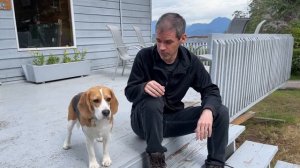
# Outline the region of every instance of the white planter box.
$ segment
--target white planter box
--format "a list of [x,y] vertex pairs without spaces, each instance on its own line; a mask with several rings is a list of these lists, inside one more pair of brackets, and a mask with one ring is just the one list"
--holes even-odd
[[91,64],[90,66],[90,61],[80,61],[76,62],[63,63],[55,64],[38,66],[29,64],[25,65],[22,65],[26,80],[29,81],[37,83],[41,83],[60,79],[69,78],[79,76],[85,76],[90,74]]

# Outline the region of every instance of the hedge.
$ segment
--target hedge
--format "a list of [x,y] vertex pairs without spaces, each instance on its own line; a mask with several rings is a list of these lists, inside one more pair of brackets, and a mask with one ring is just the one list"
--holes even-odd
[[300,48],[296,48],[298,49],[294,49],[293,52],[292,64],[292,68],[291,73],[294,75],[300,75]]

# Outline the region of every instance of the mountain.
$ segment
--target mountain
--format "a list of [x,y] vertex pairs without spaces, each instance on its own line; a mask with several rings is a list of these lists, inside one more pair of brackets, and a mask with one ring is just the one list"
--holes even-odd
[[[187,26],[186,31],[187,35],[190,36],[196,36],[207,35],[211,33],[224,33],[227,29],[231,21],[231,20],[225,17],[219,17],[214,19],[209,23],[208,24],[204,23],[197,23]],[[153,34],[155,34],[155,26],[157,22],[158,21],[152,21],[151,26],[152,35]]]
[[227,18],[223,17],[220,17],[216,18],[209,23],[207,24],[198,23],[187,26],[187,28],[186,32],[188,36],[203,35],[207,35],[211,33],[224,33],[227,29],[229,25],[231,20]]

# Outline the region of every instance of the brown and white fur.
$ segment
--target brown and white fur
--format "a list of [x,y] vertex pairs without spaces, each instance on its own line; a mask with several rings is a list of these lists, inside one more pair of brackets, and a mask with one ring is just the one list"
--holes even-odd
[[[86,146],[89,157],[89,168],[96,168],[100,167],[95,156],[94,144],[95,138],[99,141],[103,141],[103,151],[102,166],[110,166],[112,162],[109,154],[108,147],[108,143],[113,125],[113,115],[117,112],[118,108],[118,101],[114,93],[110,88],[103,86],[96,86],[87,90],[86,92],[80,93],[76,96],[74,96],[69,106],[68,117],[68,133],[66,138],[64,142],[63,148],[67,150],[71,148],[71,139],[72,129],[78,120],[86,137]],[[78,109],[76,112],[76,108]]]

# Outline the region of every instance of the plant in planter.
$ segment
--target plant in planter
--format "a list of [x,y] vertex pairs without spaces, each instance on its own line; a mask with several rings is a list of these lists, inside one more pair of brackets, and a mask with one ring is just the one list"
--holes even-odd
[[37,51],[35,51],[31,54],[33,54],[33,58],[34,58],[32,62],[33,65],[43,65],[45,61],[45,58],[43,54]]
[[76,49],[76,53],[75,51],[72,60],[71,53],[70,55],[66,49],[63,54],[62,62],[60,62],[60,57],[56,55],[50,54],[46,60],[45,56],[41,52],[35,51],[31,54],[33,54],[33,59],[32,64],[22,65],[26,80],[29,81],[37,83],[42,83],[48,81],[74,77],[79,76],[85,76],[90,74],[90,62],[84,59],[86,54],[86,50],[81,52]]
[[47,60],[47,64],[46,62],[47,65],[54,64],[58,64],[60,60],[61,59],[57,56],[52,54],[51,53]]
[[74,49],[74,61],[77,61],[84,60],[87,52],[86,50],[80,51],[78,49]]
[[69,56],[69,52],[68,54],[67,50],[64,50],[63,57],[63,63],[67,63],[72,62],[71,56],[70,58]]

